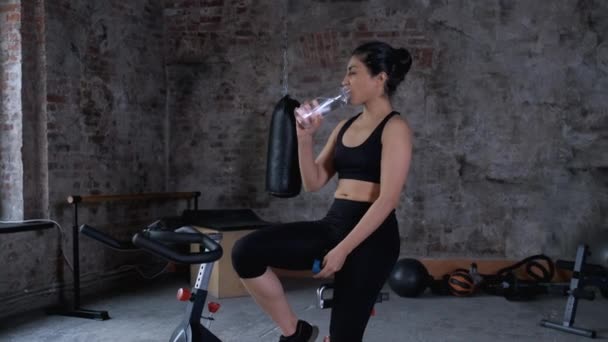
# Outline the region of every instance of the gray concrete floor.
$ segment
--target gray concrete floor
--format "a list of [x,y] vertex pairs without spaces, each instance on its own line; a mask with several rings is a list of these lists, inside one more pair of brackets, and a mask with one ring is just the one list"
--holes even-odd
[[[376,305],[377,315],[371,318],[364,341],[583,341],[589,339],[541,327],[537,324],[544,318],[561,321],[566,300],[562,297],[546,296],[531,302],[509,302],[502,298],[482,295],[468,298],[440,297],[427,293],[418,298],[400,298],[391,292],[389,301]],[[185,280],[167,278],[154,281],[152,285],[138,290],[132,289],[106,294],[97,298],[85,300],[84,308],[110,311],[111,320],[99,321],[58,316],[46,316],[41,311],[2,320],[0,324],[0,341],[83,341],[139,342],[168,341],[172,331],[182,318],[185,304],[174,299],[177,287],[188,286]],[[218,300],[223,306],[210,328],[222,341],[277,341],[280,333],[249,297]],[[320,310],[315,306],[317,281],[289,280],[286,285],[289,297],[298,316],[320,326],[322,336],[328,333],[330,310]],[[593,301],[580,301],[576,322],[577,326],[598,330],[598,339],[608,339],[608,300],[600,296]]]

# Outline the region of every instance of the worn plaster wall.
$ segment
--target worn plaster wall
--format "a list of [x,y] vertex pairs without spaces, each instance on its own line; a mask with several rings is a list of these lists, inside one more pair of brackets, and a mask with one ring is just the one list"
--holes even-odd
[[[397,213],[401,225],[402,255],[426,256],[521,257],[537,253],[572,256],[579,241],[587,240],[606,227],[607,104],[606,41],[608,11],[604,1],[554,1],[548,2],[502,1],[284,1],[171,1],[165,5],[166,50],[174,52],[174,66],[169,68],[171,184],[177,186],[200,184],[208,207],[253,207],[268,220],[281,221],[321,218],[330,203],[335,183],[318,193],[302,195],[294,199],[273,199],[264,193],[264,176],[268,126],[273,105],[287,92],[301,100],[337,90],[351,49],[363,41],[377,39],[410,49],[415,58],[414,67],[395,96],[394,105],[408,119],[415,133],[415,150],[411,173]],[[359,111],[356,107],[330,115],[317,137],[317,149],[321,148],[335,123]]]
[[0,5],[0,146],[0,220],[21,219],[23,215],[23,183],[22,179],[23,171],[23,165],[21,161],[22,131],[21,89],[22,83],[20,78],[22,62],[21,37],[20,31],[21,25],[21,2],[17,0],[1,0]]

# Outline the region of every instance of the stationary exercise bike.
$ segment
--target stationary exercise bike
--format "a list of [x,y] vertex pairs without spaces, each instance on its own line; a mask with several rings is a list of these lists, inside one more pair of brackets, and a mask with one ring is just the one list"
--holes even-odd
[[[115,249],[142,249],[168,260],[178,263],[191,264],[201,264],[195,284],[191,292],[186,289],[179,289],[178,294],[178,299],[189,302],[187,306],[185,318],[176,328],[170,338],[170,342],[221,342],[221,340],[201,324],[201,320],[207,296],[207,291],[213,267],[215,261],[222,257],[223,251],[219,243],[222,234],[204,234],[189,226],[185,226],[173,231],[146,229],[134,235],[131,242],[121,242],[90,226],[84,225],[79,228],[82,234],[97,240]],[[201,252],[193,253],[185,253],[179,250],[185,247],[189,251],[192,244],[199,244]]]

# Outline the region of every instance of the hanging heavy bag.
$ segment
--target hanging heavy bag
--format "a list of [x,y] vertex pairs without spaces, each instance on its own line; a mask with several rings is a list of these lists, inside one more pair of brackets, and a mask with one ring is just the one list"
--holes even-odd
[[273,114],[270,126],[267,160],[266,179],[266,191],[274,196],[284,198],[295,197],[301,192],[301,179],[298,160],[297,133],[296,132],[294,112],[295,108],[299,107],[300,103],[286,95],[276,104]]

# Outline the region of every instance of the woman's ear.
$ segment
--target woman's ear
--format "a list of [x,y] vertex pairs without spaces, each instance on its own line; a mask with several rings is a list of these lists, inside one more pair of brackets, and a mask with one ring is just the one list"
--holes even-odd
[[383,71],[381,72],[377,75],[377,76],[380,81],[384,83],[387,81],[388,77],[387,73]]
[[380,84],[378,85],[384,90],[386,83],[388,79],[388,76],[386,72],[381,72],[375,76],[376,80],[378,80]]

